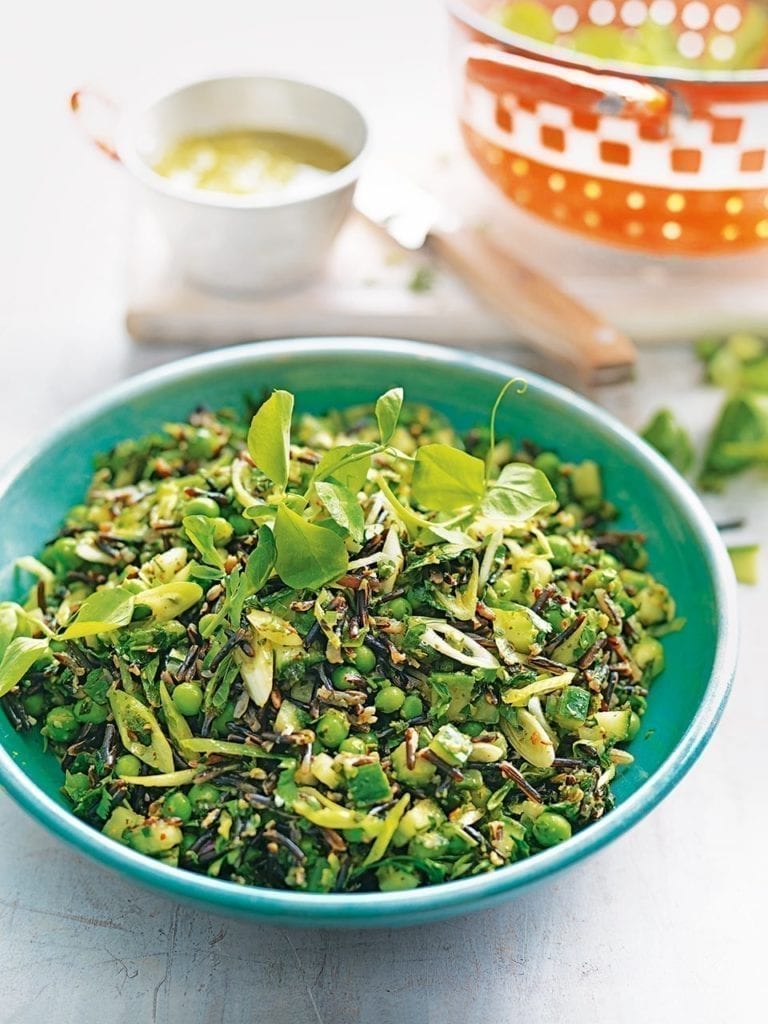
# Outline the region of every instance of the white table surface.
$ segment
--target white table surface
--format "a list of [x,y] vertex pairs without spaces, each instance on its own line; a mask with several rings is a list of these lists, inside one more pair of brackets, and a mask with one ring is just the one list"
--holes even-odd
[[[395,1021],[632,1024],[679,1021],[703,1024],[759,1019],[768,999],[765,962],[767,807],[761,773],[768,722],[768,641],[762,613],[768,596],[768,565],[759,588],[741,588],[743,650],[735,689],[721,725],[698,764],[660,808],[614,845],[572,871],[492,912],[415,930],[347,932],[266,928],[199,912],[134,887],[61,845],[0,792],[0,1022],[238,1024],[243,1021],[384,1024]],[[119,173],[86,148],[67,116],[67,91],[84,82],[99,84],[121,97],[225,69],[262,68],[322,79],[355,95],[374,120],[377,147],[410,155],[438,145],[451,131],[444,32],[436,0],[395,0],[379,5],[341,0],[294,0],[290,3],[133,0],[130,5],[84,0],[74,6],[40,0],[8,6],[0,39],[0,93],[3,97],[4,157],[0,162],[0,332],[2,343],[0,458],[6,458],[82,399],[137,371],[181,354],[180,350],[135,348],[123,333],[123,258],[127,219],[120,193]],[[674,402],[701,436],[717,398],[697,383],[697,370],[687,350],[645,352],[636,385],[601,393],[601,401],[635,427],[661,402]],[[768,533],[767,494],[746,481],[713,507],[716,516],[750,510],[749,540]]]

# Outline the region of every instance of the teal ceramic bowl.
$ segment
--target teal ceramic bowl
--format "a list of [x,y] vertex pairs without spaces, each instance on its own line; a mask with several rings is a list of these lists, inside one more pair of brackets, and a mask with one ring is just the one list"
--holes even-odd
[[[690,767],[710,737],[727,698],[736,660],[735,583],[726,552],[708,515],[683,480],[643,442],[609,416],[574,394],[528,372],[529,390],[504,402],[499,417],[501,432],[556,448],[567,459],[595,458],[603,468],[606,492],[624,510],[624,523],[647,533],[652,571],[671,588],[688,626],[666,640],[667,668],[654,687],[643,729],[630,748],[636,760],[616,781],[617,809],[564,843],[494,873],[404,893],[358,894],[306,894],[241,886],[165,866],[113,842],[72,816],[59,792],[63,777],[55,759],[42,751],[38,735],[16,733],[0,712],[0,781],[28,813],[79,850],[134,881],[154,886],[167,896],[193,901],[215,910],[283,924],[335,926],[365,926],[422,923],[491,906],[572,865],[619,837],[660,802]],[[0,480],[0,597],[16,597],[13,559],[38,550],[55,531],[66,509],[80,500],[90,475],[93,456],[123,438],[148,432],[202,404],[214,407],[241,402],[245,394],[279,386],[296,393],[298,410],[316,411],[371,400],[390,386],[403,385],[408,399],[434,404],[462,429],[484,421],[503,381],[521,374],[515,368],[454,350],[381,339],[321,340],[262,343],[191,358],[132,379],[83,407],[14,464]]]

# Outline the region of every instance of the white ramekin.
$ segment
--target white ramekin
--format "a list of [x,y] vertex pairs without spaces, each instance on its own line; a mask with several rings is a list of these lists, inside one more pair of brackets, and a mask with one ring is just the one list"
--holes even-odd
[[[174,265],[191,283],[220,292],[257,293],[290,288],[306,281],[318,271],[349,209],[367,140],[367,125],[360,111],[344,97],[314,85],[290,79],[256,76],[230,76],[194,82],[166,95],[138,111],[118,114],[113,147],[98,139],[100,147],[119,159],[137,184],[169,244]],[[351,161],[342,169],[298,190],[270,195],[229,195],[189,187],[159,175],[151,168],[166,147],[179,136],[249,127],[315,136],[337,146],[349,155]],[[81,94],[74,94],[73,109],[78,109]]]

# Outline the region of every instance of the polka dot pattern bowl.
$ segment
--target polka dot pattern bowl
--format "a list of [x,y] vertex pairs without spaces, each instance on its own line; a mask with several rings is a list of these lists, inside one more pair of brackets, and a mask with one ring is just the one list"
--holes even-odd
[[[461,72],[460,123],[467,148],[488,177],[518,205],[559,226],[599,241],[656,254],[703,255],[739,252],[768,243],[768,31],[758,31],[751,70],[730,70],[737,32],[748,15],[746,0],[537,0],[551,13],[552,41],[541,42],[508,29],[488,15],[499,5],[485,0],[450,0],[449,5],[458,31]],[[644,25],[667,29],[681,66],[665,67],[598,58],[568,47],[577,26],[632,28]],[[700,58],[706,61],[706,70],[693,64]]]

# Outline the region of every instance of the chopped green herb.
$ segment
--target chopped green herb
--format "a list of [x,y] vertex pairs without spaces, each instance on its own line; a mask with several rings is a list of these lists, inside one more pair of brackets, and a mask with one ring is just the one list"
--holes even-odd
[[408,286],[409,290],[417,294],[429,292],[433,288],[435,280],[435,272],[429,265],[422,265],[415,270],[409,281]]

